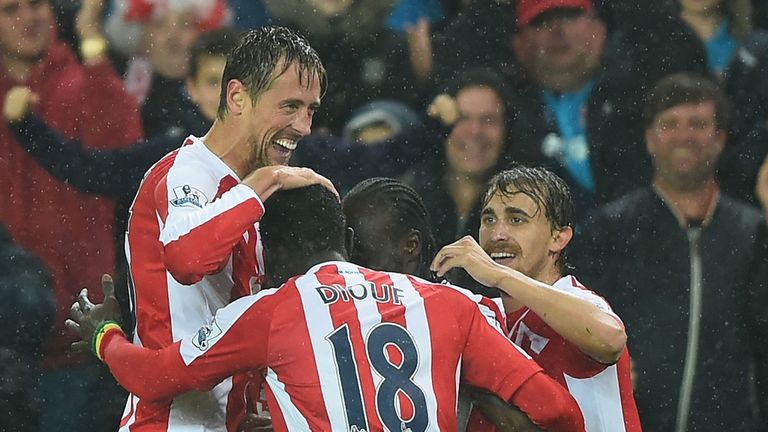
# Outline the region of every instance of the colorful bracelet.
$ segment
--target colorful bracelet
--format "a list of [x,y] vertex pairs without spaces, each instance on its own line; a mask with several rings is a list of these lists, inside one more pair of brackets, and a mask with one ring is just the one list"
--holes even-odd
[[101,323],[94,332],[92,342],[92,348],[94,353],[99,360],[103,361],[103,357],[101,353],[102,343],[106,335],[114,331],[118,331],[122,334],[124,334],[120,326],[117,322],[109,320]]

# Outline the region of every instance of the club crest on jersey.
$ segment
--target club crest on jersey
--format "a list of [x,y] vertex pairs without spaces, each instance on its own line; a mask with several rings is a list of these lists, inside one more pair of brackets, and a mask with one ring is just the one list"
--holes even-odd
[[188,185],[175,187],[173,190],[174,198],[170,200],[171,205],[178,207],[191,207],[202,208],[208,201],[204,194],[199,190]]
[[214,320],[211,324],[201,327],[192,340],[192,344],[201,351],[207,350],[213,342],[214,342],[224,333],[216,321]]

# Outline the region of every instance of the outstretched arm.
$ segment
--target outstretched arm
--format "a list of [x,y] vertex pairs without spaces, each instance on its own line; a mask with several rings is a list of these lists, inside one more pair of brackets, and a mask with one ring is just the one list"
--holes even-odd
[[70,310],[70,318],[65,325],[80,336],[81,340],[73,344],[73,348],[80,350],[91,349],[98,358],[106,363],[119,384],[132,393],[149,401],[166,400],[191,390],[208,390],[225,378],[240,372],[260,368],[265,364],[268,347],[269,322],[272,309],[269,296],[276,290],[263,290],[259,295],[243,298],[219,310],[211,324],[202,327],[198,332],[159,350],[144,348],[130,343],[115,322],[120,317],[111,277],[105,276],[102,281],[105,300],[103,304],[93,305],[88,298],[87,290],[83,290]]

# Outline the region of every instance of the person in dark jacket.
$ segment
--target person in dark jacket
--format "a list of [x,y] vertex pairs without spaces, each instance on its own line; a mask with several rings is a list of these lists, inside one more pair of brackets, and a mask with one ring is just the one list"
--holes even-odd
[[3,430],[10,432],[32,432],[38,430],[38,405],[37,382],[42,355],[44,339],[52,327],[55,311],[55,306],[51,276],[39,259],[13,242],[6,228],[0,223],[0,291],[3,301],[0,305],[0,313],[5,323],[0,330],[0,394],[0,413],[3,413]]
[[754,384],[751,374],[754,362],[759,360],[754,342],[761,337],[750,312],[750,270],[754,261],[758,227],[764,224],[759,211],[721,192],[715,179],[715,167],[725,145],[727,134],[727,100],[716,84],[700,75],[682,73],[664,78],[652,91],[646,104],[645,144],[654,166],[653,182],[600,208],[588,217],[571,259],[584,282],[606,297],[624,320],[633,350],[636,383],[635,396],[645,431],[756,431],[763,425],[755,413]]
[[590,0],[517,0],[516,5],[517,32],[512,38],[512,46],[517,62],[508,72],[513,84],[515,113],[520,123],[527,127],[515,129],[516,141],[538,153],[544,165],[566,180],[573,192],[579,215],[646,182],[650,172],[647,156],[642,150],[642,99],[647,89],[666,74],[681,71],[705,71],[703,47],[693,33],[683,25],[666,2],[641,3],[632,1],[606,2],[600,11]]
[[733,196],[756,203],[753,189],[761,162],[768,151],[768,130],[765,123],[768,118],[768,32],[753,26],[753,7],[750,0],[720,0],[705,2],[678,0],[680,16],[699,38],[707,49],[707,62],[710,72],[721,84],[730,101],[729,143],[720,160],[718,178],[723,189]]

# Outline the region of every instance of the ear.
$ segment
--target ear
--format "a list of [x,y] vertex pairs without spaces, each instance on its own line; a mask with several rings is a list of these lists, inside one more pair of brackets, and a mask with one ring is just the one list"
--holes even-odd
[[411,261],[420,257],[422,248],[422,236],[421,232],[415,229],[411,229],[406,237],[405,241],[403,245],[403,251],[404,255],[407,259],[407,261]]
[[655,131],[652,125],[647,127],[644,132],[646,152],[652,157],[654,153],[655,143]]
[[355,236],[354,228],[348,226],[345,231],[345,246],[347,254],[347,257],[351,257],[353,253]]
[[574,232],[572,227],[568,226],[553,232],[553,240],[550,246],[550,252],[554,253],[558,253],[562,252],[569,243],[573,237]]
[[727,132],[723,130],[718,130],[715,138],[719,148],[718,153],[720,153],[723,151],[726,144],[727,138]]
[[227,98],[227,105],[229,112],[239,116],[243,111],[250,98],[247,89],[241,81],[232,78],[227,84],[227,88],[226,92]]

